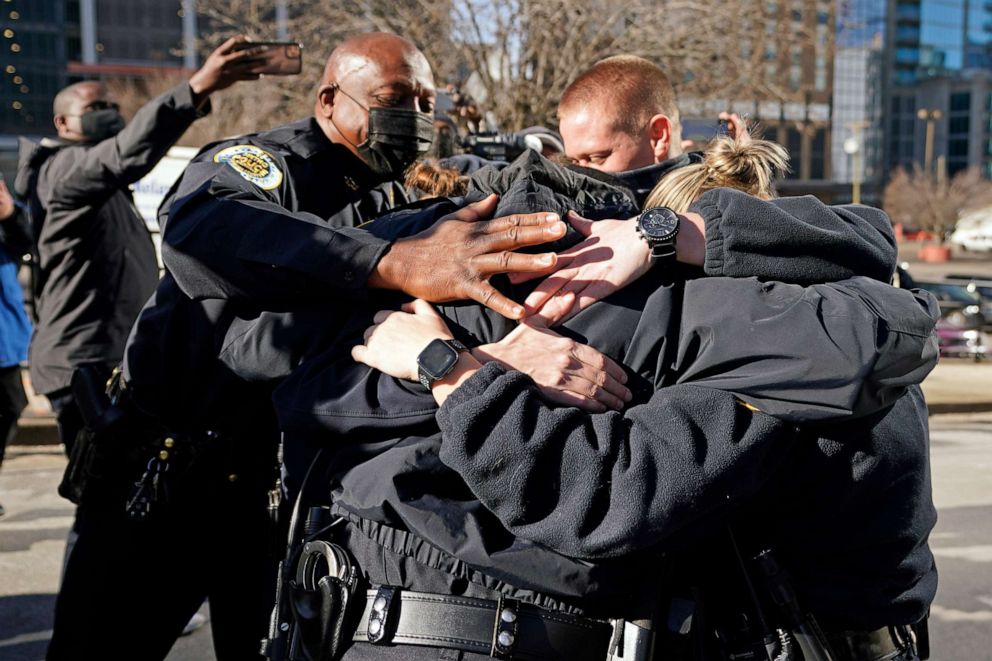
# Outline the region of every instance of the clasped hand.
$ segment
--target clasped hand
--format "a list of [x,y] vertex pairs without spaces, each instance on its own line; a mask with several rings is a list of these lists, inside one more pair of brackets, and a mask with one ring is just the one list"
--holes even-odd
[[[479,346],[463,361],[458,375],[463,378],[473,373],[485,362],[496,361],[508,368],[529,374],[544,396],[552,402],[578,407],[593,412],[622,408],[632,395],[624,385],[627,377],[622,368],[595,349],[559,335],[549,329],[524,323],[499,342]],[[420,299],[402,306],[401,311],[379,311],[374,318],[374,324],[365,331],[364,344],[352,348],[352,355],[355,360],[395,377],[413,381],[418,379],[417,357],[432,340],[453,338],[445,322],[429,303]],[[440,405],[450,390],[434,387],[434,395]]]

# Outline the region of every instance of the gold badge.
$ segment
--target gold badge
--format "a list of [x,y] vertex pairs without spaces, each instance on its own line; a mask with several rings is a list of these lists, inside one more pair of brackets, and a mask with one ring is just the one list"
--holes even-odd
[[222,150],[215,155],[213,160],[217,163],[225,163],[241,175],[244,179],[265,190],[271,190],[276,188],[282,183],[283,175],[272,156],[261,148],[251,145],[236,145]]

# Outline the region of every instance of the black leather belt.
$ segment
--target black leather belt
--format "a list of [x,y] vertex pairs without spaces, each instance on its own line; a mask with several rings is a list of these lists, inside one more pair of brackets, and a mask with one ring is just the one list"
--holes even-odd
[[[827,638],[834,653],[839,661],[879,661],[887,659],[908,658],[917,658],[915,653],[916,643],[912,628],[908,626],[893,626],[865,632],[859,631],[826,632]],[[910,652],[910,656],[899,656]]]
[[364,609],[353,640],[375,644],[412,645],[449,648],[507,659],[558,659],[603,661],[606,657],[613,628],[608,623],[546,610],[508,598],[494,600],[407,591],[387,586],[367,591]]

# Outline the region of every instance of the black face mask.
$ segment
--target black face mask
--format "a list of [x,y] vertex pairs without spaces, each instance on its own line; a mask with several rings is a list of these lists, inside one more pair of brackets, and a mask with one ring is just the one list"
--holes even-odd
[[391,179],[399,178],[408,167],[429,150],[433,139],[433,120],[432,115],[413,110],[372,107],[369,111],[369,123],[367,139],[355,147],[368,166],[378,175]]
[[108,109],[93,110],[83,113],[80,117],[82,133],[88,142],[99,142],[114,136],[124,128],[125,122],[118,110],[110,108]]
[[367,108],[338,86],[337,89],[368,112],[368,138],[359,145],[353,145],[370,169],[385,180],[398,179],[411,164],[429,151],[433,138],[433,116],[429,113],[406,109],[373,107]]

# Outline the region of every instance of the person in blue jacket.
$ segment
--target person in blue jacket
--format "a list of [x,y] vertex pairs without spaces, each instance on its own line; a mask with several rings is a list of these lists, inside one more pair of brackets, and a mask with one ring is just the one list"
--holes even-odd
[[[20,363],[26,359],[31,330],[31,326],[24,309],[23,295],[16,275],[21,256],[27,252],[30,244],[25,215],[15,203],[4,182],[0,178],[0,466],[3,461],[6,446],[16,431],[18,417],[28,402],[21,378]],[[0,517],[6,511],[0,503]]]

